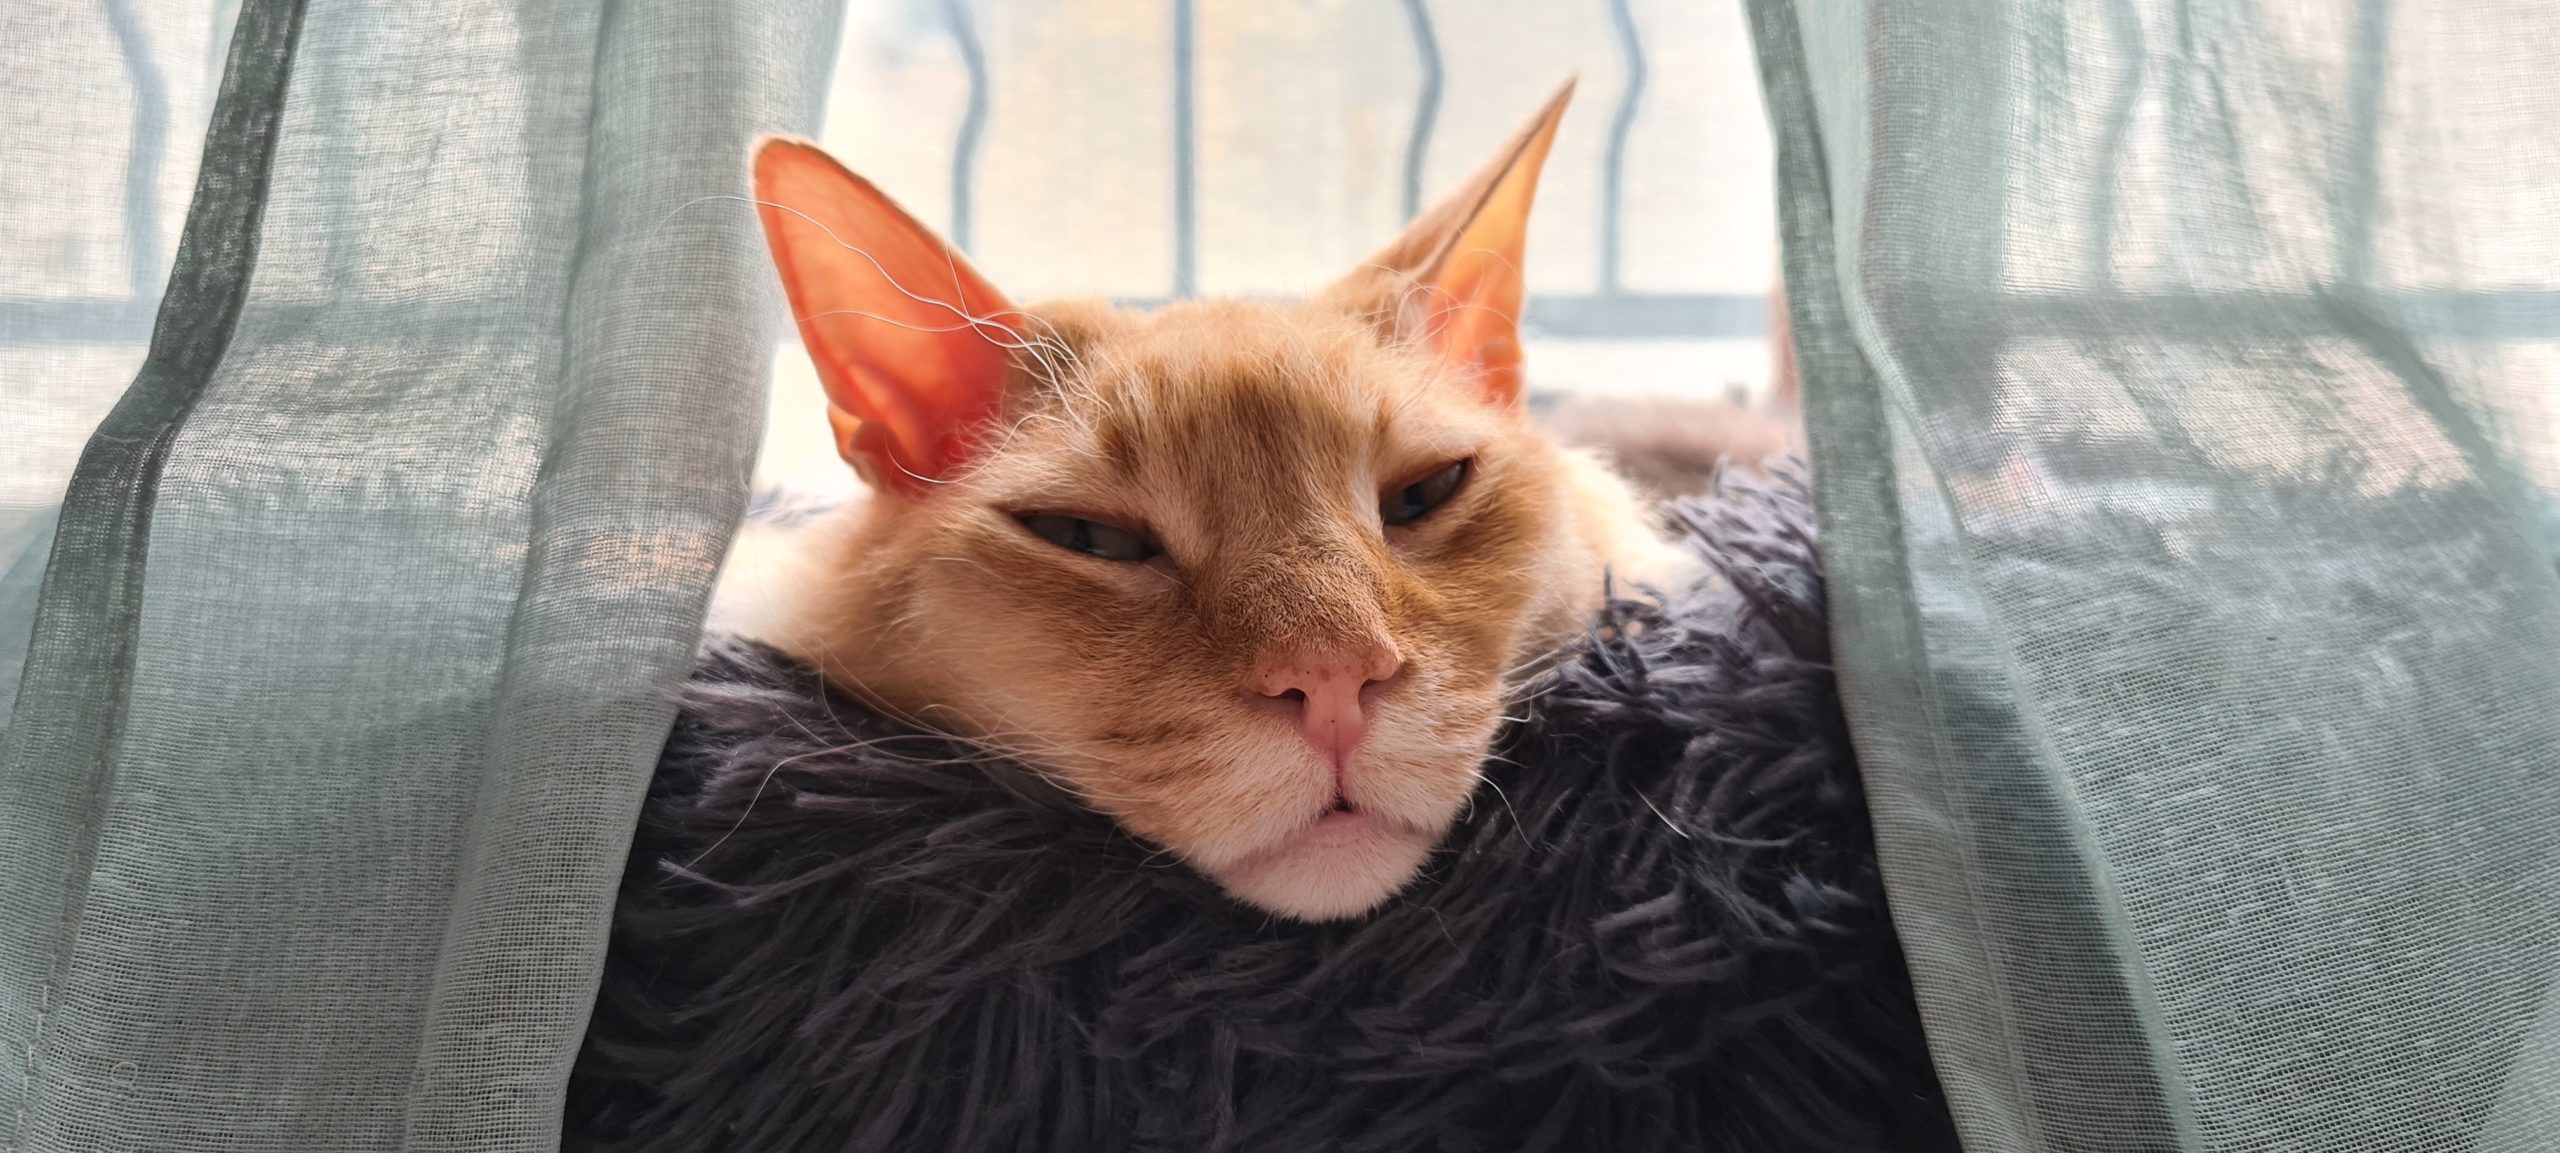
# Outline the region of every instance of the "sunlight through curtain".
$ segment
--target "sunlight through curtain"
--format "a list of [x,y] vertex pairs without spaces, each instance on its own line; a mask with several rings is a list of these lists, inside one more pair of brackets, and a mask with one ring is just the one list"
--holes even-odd
[[1870,784],[1888,878],[1943,1075],[1974,1150],[2546,1150],[2560,1136],[2560,593],[2553,528],[2560,455],[2560,90],[2548,82],[2560,11],[2547,4],[2027,2],[1751,3],[1779,152],[1784,247],[1821,508],[1841,678]]
[[[188,200],[183,181],[94,186],[142,164],[143,144],[61,94],[133,90],[160,117],[156,149],[195,160],[167,105],[208,50],[163,37],[169,6],[96,5],[44,2],[10,16],[11,91],[43,92],[6,136],[10,206],[0,347],[64,332],[107,348],[95,370],[57,355],[27,371],[71,445],[105,414],[71,469],[12,428],[0,532],[0,654],[24,663],[0,756],[0,1150],[537,1149],[557,1144],[560,1093],[583,1030],[632,820],[689,663],[710,581],[744,499],[778,308],[743,189],[752,135],[812,129],[834,42],[834,4],[660,0],[412,5],[256,0],[242,3],[173,268],[134,256],[134,283],[68,274],[159,237],[147,211],[128,229],[112,213],[140,192]],[[47,202],[30,171],[91,184]]]

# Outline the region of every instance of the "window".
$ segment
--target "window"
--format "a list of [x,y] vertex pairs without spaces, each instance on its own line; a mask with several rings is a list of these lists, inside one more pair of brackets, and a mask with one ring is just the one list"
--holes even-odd
[[[1531,388],[1544,391],[1754,394],[1766,386],[1765,295],[1776,269],[1770,148],[1742,6],[1613,0],[1302,0],[1230,5],[1181,0],[911,0],[849,5],[821,142],[960,246],[1015,300],[1102,295],[1139,305],[1190,294],[1295,295],[1319,286],[1392,236],[1412,211],[1458,183],[1569,74],[1581,77],[1575,103],[1546,170],[1529,255]],[[761,480],[824,484],[840,478],[813,373],[795,343],[778,355]]]

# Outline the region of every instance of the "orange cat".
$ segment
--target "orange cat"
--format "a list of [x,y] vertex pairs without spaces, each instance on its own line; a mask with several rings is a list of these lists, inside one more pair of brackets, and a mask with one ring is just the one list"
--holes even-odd
[[772,252],[828,396],[841,452],[868,483],[869,497],[782,537],[743,540],[724,579],[713,627],[768,639],[878,709],[975,740],[1042,769],[1135,835],[1169,850],[1244,901],[1284,916],[1322,921],[1372,910],[1410,881],[1468,801],[1509,696],[1546,656],[1583,636],[1602,601],[1605,577],[1660,584],[1680,579],[1686,561],[1653,533],[1640,501],[1593,457],[1559,448],[1524,413],[1517,337],[1523,240],[1539,171],[1570,93],[1570,84],[1470,182],[1344,279],[1302,304],[1191,300],[1141,314],[1086,301],[1015,307],[937,237],[809,143],[775,139],[759,145],[754,174]]

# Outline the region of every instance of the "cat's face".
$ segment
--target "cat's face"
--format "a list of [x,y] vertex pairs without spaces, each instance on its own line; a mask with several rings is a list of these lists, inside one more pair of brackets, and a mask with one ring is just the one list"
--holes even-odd
[[[1508,406],[1496,406],[1428,358],[1385,346],[1360,322],[1318,308],[1203,302],[1142,316],[1090,312],[1034,322],[1074,352],[1063,382],[1026,384],[1005,431],[971,470],[917,498],[879,504],[862,534],[869,635],[857,646],[871,690],[1044,766],[1133,833],[1168,848],[1245,899],[1292,916],[1318,918],[1363,912],[1407,882],[1465,804],[1501,711],[1506,672],[1554,609],[1556,584],[1592,581],[1565,526],[1559,455]],[[1291,665],[1321,666],[1330,657],[1362,665],[1360,684],[1313,687],[1356,711],[1357,739],[1335,751],[1306,733],[1309,686],[1285,684]],[[1084,542],[1046,517],[1087,521]]]
[[1503,707],[1508,672],[1577,630],[1598,598],[1600,561],[1572,526],[1566,458],[1531,427],[1517,399],[1518,256],[1528,197],[1560,100],[1462,194],[1334,289],[1303,305],[1193,301],[1142,315],[1077,303],[1017,310],[875,192],[828,163],[759,160],[759,182],[777,257],[832,400],[845,453],[881,490],[825,563],[831,575],[815,654],[831,676],[885,708],[978,738],[1050,773],[1134,834],[1168,849],[1242,899],[1290,917],[1325,920],[1370,910],[1410,880],[1467,803]]

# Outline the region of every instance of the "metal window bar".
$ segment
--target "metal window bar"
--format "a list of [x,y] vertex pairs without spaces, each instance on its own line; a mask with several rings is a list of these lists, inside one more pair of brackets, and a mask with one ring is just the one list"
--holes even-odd
[[2352,58],[2354,67],[2350,99],[2349,132],[2343,146],[2349,150],[2344,170],[2349,174],[2340,203],[2344,209],[2339,230],[2339,279],[2351,291],[2369,291],[2373,286],[2375,234],[2374,221],[2379,217],[2380,179],[2380,141],[2385,73],[2390,59],[2387,39],[2390,20],[2388,0],[2359,0]]
[[1627,144],[1647,82],[1646,62],[1628,0],[1609,0],[1608,8],[1626,70],[1622,94],[1611,123],[1604,173],[1604,192],[1601,211],[1600,293],[1611,298],[1623,295],[1621,272],[1624,184]]
[[1196,0],[1172,0],[1174,204],[1175,263],[1172,275],[1172,293],[1177,299],[1196,295],[1196,84]]
[[[1623,210],[1627,145],[1646,89],[1647,73],[1641,38],[1628,0],[1606,0],[1628,79],[1613,114],[1601,212],[1602,244],[1600,285],[1595,293],[1535,295],[1530,300],[1525,325],[1534,335],[1568,339],[1642,339],[1759,337],[1766,333],[1766,299],[1758,294],[1627,293],[1622,285]],[[1197,0],[1169,0],[1171,39],[1174,264],[1170,274],[1169,299],[1184,299],[1197,293]],[[953,243],[965,250],[971,241],[973,177],[989,107],[990,74],[968,0],[944,0],[944,18],[962,58],[969,82],[966,111],[953,149],[950,220]],[[1435,128],[1447,73],[1428,0],[1402,0],[1421,75],[1403,157],[1402,210],[1408,219],[1422,208],[1422,176]],[[1159,305],[1168,297],[1122,297],[1118,303],[1139,307]]]
[[[1630,0],[1604,0],[1627,77],[1611,122],[1601,206],[1601,273],[1594,293],[1532,295],[1524,324],[1533,335],[1551,338],[1637,340],[1760,337],[1767,332],[1767,297],[1757,294],[1628,292],[1623,285],[1624,196],[1628,143],[1648,86],[1649,69]],[[2495,340],[2560,337],[2560,292],[2548,290],[2401,290],[2385,293],[2434,323],[2428,331],[2448,336]],[[1196,293],[1196,0],[1170,0],[1173,26],[1174,196],[1175,259],[1170,299]],[[1402,0],[1421,75],[1405,149],[1401,206],[1409,219],[1422,205],[1422,172],[1436,125],[1447,72],[1428,0]],[[2360,0],[2358,32],[2352,53],[2357,86],[2348,196],[2364,205],[2379,186],[2372,124],[2385,46],[2380,31],[2389,0]],[[969,0],[946,0],[946,11],[970,75],[969,110],[954,150],[954,240],[966,247],[970,171],[982,142],[990,77],[968,13]],[[2087,298],[2003,298],[2025,314],[2093,310],[2159,319],[2170,314],[2200,319],[2210,311],[2193,295],[2125,296],[2103,290]],[[2356,232],[2340,237],[2345,284],[2370,290],[2371,236]],[[2139,55],[2111,110],[2118,136],[2128,127],[2143,76]],[[2111,194],[2100,197],[2092,220],[2093,254],[2103,265],[2114,227]],[[2139,43],[2140,27],[2128,4],[2118,3],[2110,16]],[[1121,303],[1142,308],[1162,304],[1166,297],[1123,297]],[[2101,267],[2099,285],[2111,285]]]
[[125,184],[127,261],[130,293],[136,300],[160,296],[162,269],[157,192],[165,145],[169,98],[156,63],[151,57],[140,21],[131,0],[105,0],[104,9],[135,94],[135,108]]
[[167,148],[169,95],[132,0],[103,0],[103,12],[133,92],[134,110],[124,188],[127,294],[122,297],[0,299],[0,340],[19,345],[62,343],[137,343],[146,338],[154,321],[166,270],[161,249],[158,190]]
[[[157,187],[166,151],[168,97],[128,0],[106,0],[107,19],[124,58],[136,108],[126,208],[130,294],[122,297],[0,298],[0,341],[15,344],[90,343],[147,337],[160,293]],[[1628,293],[1617,283],[1625,140],[1640,109],[1644,85],[1642,39],[1627,0],[1608,0],[1608,11],[1630,74],[1613,121],[1603,225],[1608,269],[1598,293],[1533,296],[1526,323],[1536,335],[1569,339],[1649,339],[1759,336],[1765,332],[1766,300],[1759,295]],[[2372,284],[2372,236],[2363,230],[2339,237],[2343,284],[2386,299],[2427,334],[2487,342],[2560,338],[2560,291],[2545,289],[2468,289],[2386,288]],[[951,188],[952,238],[965,248],[973,237],[974,173],[989,111],[990,71],[967,0],[945,0],[943,12],[969,77],[968,105],[955,142]],[[2387,52],[2383,31],[2389,0],[2360,0],[2353,51],[2355,85],[2347,196],[2367,206],[2378,191],[2378,94]],[[2161,324],[2213,326],[2213,298],[2192,295],[2128,296],[2103,292],[2074,298],[2005,298],[2024,315],[2061,311],[2092,322],[2157,333]],[[1436,125],[1446,68],[1427,0],[1402,0],[1422,73],[1404,159],[1404,206],[1408,217],[1420,208],[1422,169]],[[1190,290],[1193,249],[1191,110],[1196,0],[1175,0],[1177,72],[1177,292]],[[2133,92],[2120,94],[2116,115],[2130,114]],[[227,0],[215,7],[218,28],[233,6]],[[2253,296],[2253,304],[2284,304]]]
[[1440,105],[1445,76],[1441,52],[1429,8],[1425,0],[1403,0],[1422,75],[1415,112],[1408,134],[1403,173],[1402,212],[1408,221],[1421,212],[1423,170]]
[[950,234],[953,244],[965,253],[972,244],[973,187],[976,159],[987,117],[990,82],[984,52],[977,36],[967,0],[943,0],[944,18],[961,56],[969,84],[966,108],[955,142],[950,193]]

